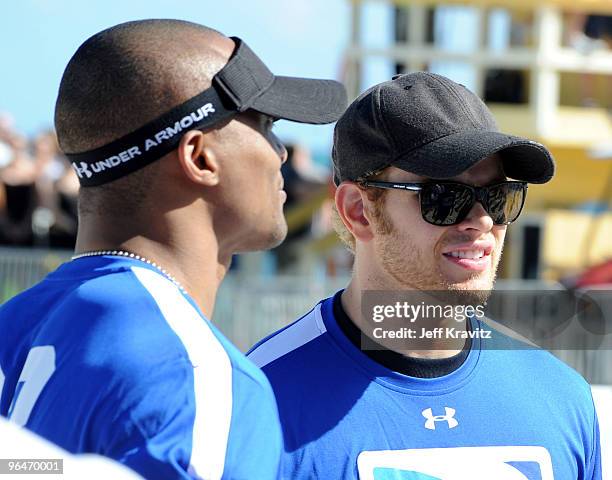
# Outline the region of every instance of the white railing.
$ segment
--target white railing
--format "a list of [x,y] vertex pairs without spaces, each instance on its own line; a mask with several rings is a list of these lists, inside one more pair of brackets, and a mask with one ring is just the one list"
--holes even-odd
[[[245,351],[265,336],[295,320],[310,310],[320,299],[330,296],[347,284],[349,278],[326,278],[316,276],[247,276],[229,273],[219,291],[212,321],[242,350]],[[0,301],[4,301],[40,280],[63,261],[68,260],[71,253],[30,249],[0,249]],[[558,349],[552,353],[577,370],[591,383],[612,385],[612,348],[603,348],[598,350]],[[554,282],[510,280],[498,281],[497,289],[514,290],[527,293],[561,288]],[[500,318],[515,318],[517,313],[524,310],[524,301],[519,298],[513,303],[504,306]],[[517,302],[522,303],[523,310],[518,309]]]

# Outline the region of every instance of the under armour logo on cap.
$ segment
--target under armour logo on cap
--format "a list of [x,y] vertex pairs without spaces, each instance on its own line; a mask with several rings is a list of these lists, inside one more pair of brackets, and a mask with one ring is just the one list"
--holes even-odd
[[448,422],[448,428],[451,429],[459,425],[459,423],[454,417],[456,410],[452,408],[448,407],[444,407],[445,411],[445,415],[434,416],[431,408],[423,409],[422,414],[426,419],[425,428],[432,430],[436,430],[435,422],[444,421]]

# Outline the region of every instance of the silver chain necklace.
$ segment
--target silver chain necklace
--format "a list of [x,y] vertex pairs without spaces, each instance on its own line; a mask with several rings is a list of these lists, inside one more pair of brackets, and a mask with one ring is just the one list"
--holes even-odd
[[134,259],[150,265],[160,272],[181,290],[181,292],[187,295],[187,293],[183,286],[166,270],[156,263],[144,257],[131,252],[120,250],[97,250],[78,254],[71,257],[72,260],[76,260],[81,258],[99,256],[120,256]]

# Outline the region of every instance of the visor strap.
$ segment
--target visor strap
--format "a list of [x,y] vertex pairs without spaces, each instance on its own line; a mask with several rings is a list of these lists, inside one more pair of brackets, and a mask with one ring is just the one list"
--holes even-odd
[[106,145],[86,152],[66,154],[77,174],[81,186],[86,187],[102,185],[140,169],[167,154],[176,148],[185,131],[211,127],[240,112],[244,112],[251,107],[254,101],[270,87],[274,80],[274,76],[271,72],[243,41],[236,37],[231,37],[237,45],[227,64],[213,77],[212,86],[206,90],[136,130]]
[[142,168],[172,151],[179,143],[183,133],[189,130],[202,129],[212,126],[237,113],[235,110],[226,109],[214,88],[210,88],[133,132],[104,146],[86,152],[67,155],[83,187],[96,186],[112,181]]

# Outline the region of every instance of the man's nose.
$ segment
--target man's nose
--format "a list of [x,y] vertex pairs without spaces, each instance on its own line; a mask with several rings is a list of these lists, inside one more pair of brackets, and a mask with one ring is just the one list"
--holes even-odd
[[459,225],[459,229],[475,229],[484,232],[489,232],[493,227],[494,223],[492,218],[480,201],[476,201],[475,203],[466,217]]

